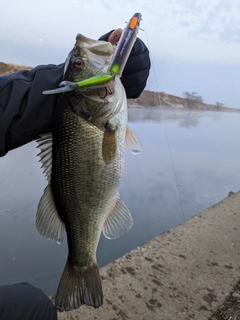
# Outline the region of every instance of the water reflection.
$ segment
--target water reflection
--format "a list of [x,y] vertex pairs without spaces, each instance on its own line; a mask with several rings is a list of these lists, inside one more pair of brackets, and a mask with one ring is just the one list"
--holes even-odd
[[177,120],[180,126],[183,127],[190,128],[198,125],[202,117],[206,116],[210,116],[215,119],[220,119],[223,114],[216,112],[216,114],[205,111],[189,110],[174,110],[161,108],[133,108],[129,108],[129,122],[155,122],[160,123],[164,121],[173,120]]
[[[100,266],[107,263],[185,220],[212,205],[227,196],[230,190],[235,191],[240,190],[240,173],[239,169],[240,151],[238,142],[240,138],[240,115],[231,113],[175,111],[130,108],[129,112],[130,126],[138,134],[143,146],[143,153],[135,157],[127,151],[124,175],[120,188],[121,197],[131,211],[135,222],[133,229],[127,234],[119,239],[110,241],[102,237],[98,249],[98,261]],[[48,294],[55,292],[61,274],[66,261],[67,249],[66,239],[62,245],[57,245],[41,237],[37,232],[35,226],[35,215],[38,202],[46,185],[46,181],[37,158],[36,142],[32,142],[24,147],[16,149],[0,160],[0,254],[1,258],[0,269],[0,285],[28,281],[41,288]]]
[[197,116],[192,116],[191,113],[188,113],[184,119],[180,120],[179,125],[180,127],[184,127],[190,129],[192,127],[194,127],[198,125],[199,123],[199,118],[195,117]]

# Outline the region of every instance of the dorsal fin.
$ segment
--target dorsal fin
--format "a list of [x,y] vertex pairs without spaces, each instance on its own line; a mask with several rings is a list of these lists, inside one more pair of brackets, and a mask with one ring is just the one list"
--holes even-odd
[[64,233],[65,227],[58,214],[57,210],[53,196],[52,191],[50,184],[52,168],[52,133],[41,135],[41,138],[37,140],[38,146],[36,146],[40,149],[40,153],[38,155],[42,164],[43,171],[45,174],[49,183],[45,189],[43,194],[39,202],[38,207],[36,218],[36,226],[38,230],[41,235],[58,243],[62,242],[64,237]]
[[36,146],[40,149],[40,153],[38,155],[42,164],[43,172],[47,178],[47,179],[49,182],[51,178],[52,164],[52,133],[48,133],[48,134],[41,135],[41,138],[37,140],[38,145]]

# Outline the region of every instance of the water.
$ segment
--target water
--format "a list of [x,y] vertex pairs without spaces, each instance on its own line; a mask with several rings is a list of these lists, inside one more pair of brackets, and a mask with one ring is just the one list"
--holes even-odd
[[[132,213],[135,223],[133,229],[127,234],[116,240],[108,240],[102,237],[98,249],[98,262],[100,267],[167,230],[186,220],[226,197],[229,191],[240,191],[240,172],[239,168],[240,158],[240,113],[229,113],[185,111],[166,111],[151,109],[129,109],[130,126],[138,134],[143,146],[142,154],[135,156],[127,151],[125,169],[120,189],[121,197]],[[66,239],[60,246],[41,237],[35,229],[35,215],[38,202],[46,185],[46,181],[38,162],[36,144],[33,142],[8,153],[5,157],[0,158],[0,273],[0,285],[17,283],[27,281],[43,290],[48,294],[55,293],[67,256],[67,246]]]

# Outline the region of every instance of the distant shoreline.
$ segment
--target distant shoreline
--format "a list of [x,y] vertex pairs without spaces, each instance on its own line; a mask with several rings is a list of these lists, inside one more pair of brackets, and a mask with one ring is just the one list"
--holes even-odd
[[[217,106],[212,104],[202,103],[196,103],[188,99],[173,95],[162,92],[159,93],[154,91],[144,90],[139,98],[135,99],[129,99],[128,102],[129,106],[134,107],[147,107],[162,108],[178,110],[195,110],[210,111],[233,112],[240,112],[240,109],[233,108],[222,106]],[[15,72],[22,70],[31,70],[33,67],[0,62],[0,76]]]
[[173,95],[162,92],[159,93],[154,91],[144,90],[139,98],[135,99],[128,99],[128,103],[130,107],[147,107],[162,108],[178,110],[194,110],[209,111],[232,112],[240,112],[240,109],[232,108],[224,106],[217,106],[212,104],[202,103],[196,103],[188,99]]

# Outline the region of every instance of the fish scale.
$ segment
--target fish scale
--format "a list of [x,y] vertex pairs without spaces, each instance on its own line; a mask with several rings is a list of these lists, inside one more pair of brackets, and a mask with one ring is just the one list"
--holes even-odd
[[[102,157],[102,147],[104,132],[82,118],[68,108],[57,117],[57,137],[52,136],[58,141],[59,146],[57,150],[53,164],[53,172],[58,171],[52,176],[57,176],[51,182],[57,205],[60,216],[65,216],[64,221],[67,228],[67,232],[69,249],[69,259],[81,267],[86,266],[86,262],[96,262],[96,250],[103,224],[109,211],[109,207],[113,206],[122,173],[123,166],[119,165],[120,155],[117,154],[114,162],[110,165],[106,165]],[[117,153],[123,153],[119,148]],[[99,232],[93,232],[93,230],[99,230]]]

